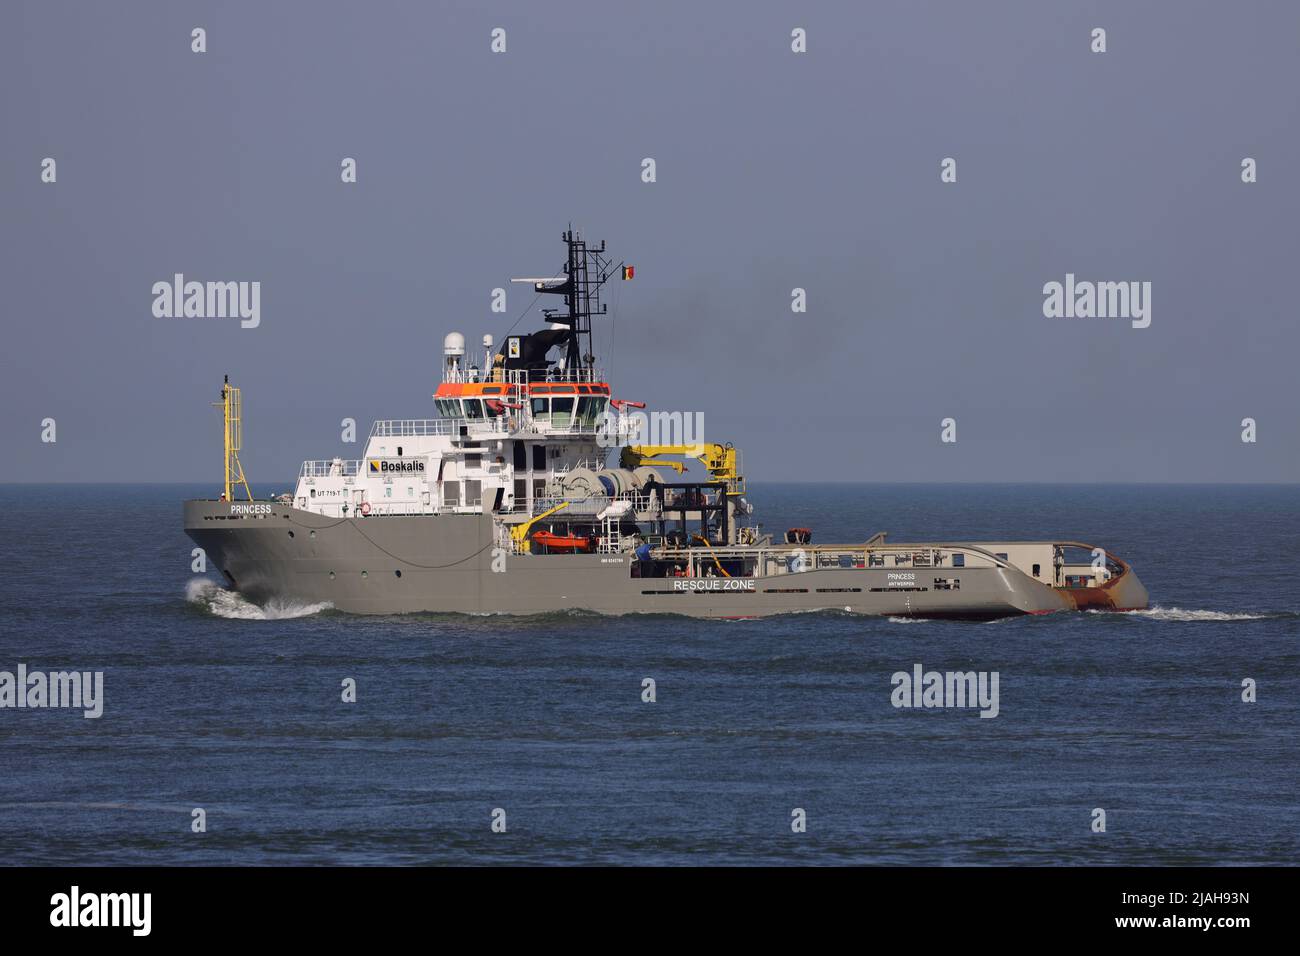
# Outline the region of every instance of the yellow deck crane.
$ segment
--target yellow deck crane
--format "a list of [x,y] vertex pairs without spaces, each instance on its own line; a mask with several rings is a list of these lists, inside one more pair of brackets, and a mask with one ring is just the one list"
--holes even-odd
[[563,509],[568,507],[569,502],[564,502],[543,512],[530,520],[511,527],[511,534],[516,544],[522,546],[531,528],[539,522]]
[[698,443],[675,445],[636,445],[626,446],[621,450],[620,460],[621,468],[634,469],[640,466],[668,467],[680,474],[687,470],[685,463],[660,457],[667,455],[694,458],[702,462],[714,481],[726,481],[728,495],[739,495],[745,492],[745,481],[740,472],[740,458],[738,450],[731,444]]

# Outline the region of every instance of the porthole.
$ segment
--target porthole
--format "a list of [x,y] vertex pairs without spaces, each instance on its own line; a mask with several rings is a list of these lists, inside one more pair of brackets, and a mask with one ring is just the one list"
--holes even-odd
[[363,579],[368,578],[368,572],[364,570],[361,572],[361,576]]
[[289,530],[287,533],[290,538],[294,538],[295,534],[293,530]]
[[330,580],[334,580],[335,578],[335,572],[331,570],[328,575]]
[[402,574],[401,570],[399,569],[394,571],[396,578],[401,578]]
[[310,531],[309,535],[311,539],[315,539],[316,537],[316,533],[313,529],[312,531]]

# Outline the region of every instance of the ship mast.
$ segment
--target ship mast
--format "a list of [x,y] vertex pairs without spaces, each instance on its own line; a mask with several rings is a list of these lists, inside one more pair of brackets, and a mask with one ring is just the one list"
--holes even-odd
[[213,404],[223,409],[223,432],[224,462],[223,501],[234,501],[233,494],[235,488],[242,485],[249,501],[254,500],[243,471],[238,454],[242,447],[242,398],[240,389],[229,384],[228,375],[224,379],[220,395],[222,401]]
[[[563,370],[563,377],[572,380],[592,380],[597,370],[592,331],[592,317],[608,315],[607,305],[601,302],[601,289],[613,274],[621,269],[623,279],[631,279],[635,270],[624,263],[614,264],[605,254],[605,242],[593,248],[570,226],[561,236],[567,247],[566,261],[560,274],[542,278],[513,278],[512,282],[532,284],[536,293],[563,296],[564,308],[542,308],[542,315],[552,328],[524,335],[508,337],[493,363],[494,367],[544,376]],[[553,362],[547,358],[551,348],[563,349],[563,357]]]
[[600,302],[601,288],[617,268],[605,256],[605,243],[603,239],[598,248],[589,248],[586,242],[571,227],[562,234],[568,250],[567,261],[564,270],[566,281],[549,287],[539,282],[536,287],[538,292],[564,295],[566,311],[563,315],[556,309],[542,309],[549,322],[567,326],[570,330],[565,365],[567,369],[594,369],[595,359],[592,338],[591,320],[594,315],[607,315],[607,304]]

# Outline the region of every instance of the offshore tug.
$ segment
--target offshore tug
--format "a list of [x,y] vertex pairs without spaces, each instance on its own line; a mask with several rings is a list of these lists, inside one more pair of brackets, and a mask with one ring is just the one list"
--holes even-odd
[[531,614],[578,609],[615,614],[642,612],[737,618],[816,610],[924,618],[983,619],[1081,609],[1125,610],[1147,608],[1148,594],[1128,564],[1103,549],[1072,541],[900,543],[880,532],[864,543],[820,544],[808,529],[791,528],[776,540],[754,520],[737,448],[699,441],[648,445],[644,405],[616,398],[592,351],[592,319],[607,314],[600,290],[617,273],[628,280],[634,273],[570,230],[563,234],[568,256],[560,275],[528,281],[539,295],[561,296],[564,308],[542,310],[547,328],[507,337],[498,348],[484,335],[480,359],[468,351],[461,333],[445,336],[441,384],[434,395],[438,418],[375,421],[362,459],[304,461],[294,493],[254,501],[239,461],[242,421],[240,390],[226,383],[220,392],[225,424],[225,488],[220,499],[184,502],[185,530],[236,590],[257,604],[274,600],[330,604],[341,611],[376,614],[439,612]]

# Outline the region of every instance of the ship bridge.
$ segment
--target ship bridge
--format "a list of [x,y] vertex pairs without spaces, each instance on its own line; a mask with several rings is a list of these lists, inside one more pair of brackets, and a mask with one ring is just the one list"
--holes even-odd
[[[433,395],[437,411],[444,419],[461,421],[468,430],[494,430],[503,425],[507,431],[528,431],[534,434],[564,436],[594,435],[610,410],[611,390],[603,371],[592,366],[564,367],[562,363],[545,363],[522,367],[510,367],[510,356],[525,354],[519,346],[510,344],[494,356],[492,335],[483,336],[483,372],[478,364],[468,363],[462,333],[452,331],[444,340],[443,380]],[[509,342],[528,337],[512,337]]]
[[[592,248],[570,229],[563,235],[569,255],[563,269],[554,277],[528,280],[539,294],[563,296],[565,310],[542,310],[547,327],[527,333],[508,332],[501,344],[484,334],[480,347],[466,348],[466,336],[454,330],[444,337],[441,381],[432,395],[438,418],[375,421],[361,459],[305,462],[292,500],[298,507],[332,516],[473,513],[485,511],[507,516],[533,515],[557,498],[615,483],[623,494],[632,492],[631,471],[611,479],[607,458],[632,437],[636,423],[628,408],[645,406],[614,399],[607,377],[592,353],[591,318],[607,313],[600,301],[600,288],[619,268],[604,257],[604,243]],[[622,267],[624,279],[632,277],[631,267]]]
[[445,382],[438,387],[434,399],[438,413],[445,420],[461,422],[465,428],[475,431],[529,431],[536,434],[577,435],[583,434],[594,435],[610,410],[611,390],[606,382],[567,382],[553,380],[534,382],[517,386],[493,382]]

